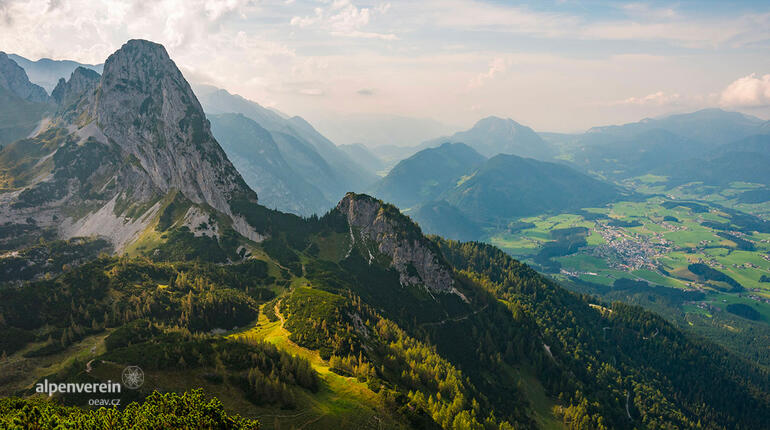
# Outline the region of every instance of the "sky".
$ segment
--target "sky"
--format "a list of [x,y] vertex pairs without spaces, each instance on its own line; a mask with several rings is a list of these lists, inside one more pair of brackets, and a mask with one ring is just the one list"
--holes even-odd
[[99,64],[130,38],[144,38],[163,44],[189,81],[214,85],[292,115],[301,115],[312,122],[358,114],[429,118],[461,129],[488,115],[512,118],[539,131],[576,132],[595,126],[636,121],[645,118],[712,107],[741,111],[770,120],[770,1],[605,2],[570,0],[520,2],[506,1],[440,0],[408,1],[300,0],[255,1],[245,0],[161,0],[156,2],[99,0],[0,0],[0,50],[33,59],[44,57]]

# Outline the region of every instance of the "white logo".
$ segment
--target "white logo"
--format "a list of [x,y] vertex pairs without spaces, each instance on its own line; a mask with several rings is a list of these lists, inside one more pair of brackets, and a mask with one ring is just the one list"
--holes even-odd
[[[110,381],[99,383],[51,383],[46,379],[41,383],[36,383],[36,393],[47,393],[49,397],[55,394],[84,393],[121,393],[121,385],[118,383]],[[142,376],[142,383],[143,381],[143,374]]]
[[135,390],[139,388],[143,385],[144,381],[144,374],[141,368],[137,366],[129,366],[124,369],[122,374],[122,378],[123,384],[126,388],[130,389]]

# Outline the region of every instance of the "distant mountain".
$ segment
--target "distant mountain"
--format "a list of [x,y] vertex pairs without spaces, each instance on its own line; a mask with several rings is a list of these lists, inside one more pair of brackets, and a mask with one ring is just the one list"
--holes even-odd
[[38,125],[46,113],[51,107],[47,104],[48,96],[42,88],[30,82],[24,70],[10,58],[0,51],[0,146],[28,136]]
[[531,128],[522,125],[511,119],[506,119],[490,116],[479,121],[469,130],[456,133],[450,136],[429,140],[420,145],[421,148],[434,147],[446,142],[458,142],[467,144],[486,157],[491,157],[498,154],[509,154],[543,160],[551,160],[556,154],[555,149],[536,134]]
[[430,202],[438,198],[441,194],[455,186],[460,178],[485,161],[486,158],[467,145],[460,143],[445,143],[439,147],[426,149],[400,162],[375,186],[373,194],[381,199],[392,202],[402,208],[408,208],[418,204]]
[[509,155],[501,154],[490,159],[456,186],[442,195],[443,199],[459,209],[469,218],[477,222],[491,222],[547,212],[558,212],[573,209],[603,205],[620,197],[622,192],[615,186],[598,180],[563,165]]
[[710,154],[717,155],[733,152],[749,152],[758,153],[770,156],[770,132],[765,134],[750,136],[718,147]]
[[621,179],[643,175],[658,168],[662,165],[692,158],[695,154],[699,154],[714,149],[715,145],[709,145],[673,133],[662,129],[650,129],[631,136],[619,135],[612,138],[607,142],[584,146],[574,151],[572,158],[572,163],[587,171],[591,171],[609,178]]
[[455,239],[470,240],[480,239],[482,232],[481,227],[518,217],[602,205],[619,198],[623,193],[614,185],[600,181],[564,165],[503,154],[488,159],[463,143],[446,143],[439,147],[426,149],[399,163],[375,186],[373,194],[404,208],[411,208],[409,214],[429,232]]
[[457,129],[450,126],[429,118],[419,118],[381,114],[354,114],[335,117],[323,118],[318,121],[318,128],[333,141],[339,144],[348,144],[361,143],[370,148],[386,145],[393,145],[403,147],[415,146],[434,137],[451,133]]
[[421,145],[413,146],[382,145],[380,146],[370,148],[371,152],[375,154],[380,159],[385,163],[386,169],[391,168],[401,161],[415,154],[421,150],[426,148]]
[[477,224],[470,220],[457,208],[442,200],[425,203],[408,212],[409,216],[417,222],[425,233],[439,235],[446,238],[463,241],[470,241],[481,240],[484,231]]
[[255,121],[264,128],[270,130],[281,130],[285,128],[288,117],[274,110],[264,107],[257,103],[244,98],[239,95],[230,93],[223,89],[208,85],[194,85],[193,87],[204,109],[207,114],[239,113]]
[[48,95],[45,90],[41,87],[32,83],[29,79],[24,69],[17,64],[16,62],[3,52],[0,52],[0,86],[20,98],[27,101],[43,103],[48,100]]
[[44,58],[34,61],[25,58],[14,54],[9,54],[9,57],[25,70],[28,76],[30,81],[42,87],[50,94],[56,86],[60,78],[67,78],[71,75],[73,71],[79,67],[89,69],[101,74],[105,64],[94,65],[78,63],[78,62],[67,60],[55,60]]
[[287,212],[305,215],[322,214],[334,205],[323,197],[323,193],[297,173],[286,161],[270,133],[254,121],[240,114],[208,115],[212,132],[248,185],[258,193],[261,205]]
[[708,185],[726,186],[733,182],[747,182],[765,185],[770,184],[770,135],[757,135],[741,139],[733,143],[722,145],[711,151],[705,153],[695,151],[685,160],[663,163],[658,168],[654,169],[654,173],[667,176],[669,185],[677,185],[690,182],[702,182]]
[[751,135],[760,134],[765,121],[742,113],[725,111],[720,109],[704,109],[692,113],[678,114],[652,119],[648,118],[635,123],[592,128],[585,135],[588,142],[596,137],[632,137],[644,132],[657,129],[665,130],[674,134],[710,145],[725,144]]
[[[336,201],[348,191],[362,190],[377,179],[374,173],[363,167],[328,139],[319,133],[306,121],[298,116],[290,117],[224,90],[209,86],[197,86],[197,90],[204,110],[210,115],[226,113],[239,113],[254,121],[260,126],[270,132],[284,159],[303,180],[316,186],[322,193],[324,198],[330,202]],[[296,202],[300,206],[315,207],[315,202]]]
[[354,159],[357,163],[371,172],[376,174],[385,168],[385,163],[368,148],[364,145],[359,143],[349,144],[339,145],[338,148],[347,154],[350,158]]

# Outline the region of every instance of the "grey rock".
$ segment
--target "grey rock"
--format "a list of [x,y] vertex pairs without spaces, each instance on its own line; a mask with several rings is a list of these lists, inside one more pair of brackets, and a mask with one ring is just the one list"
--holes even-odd
[[162,45],[142,40],[131,40],[107,59],[98,92],[99,96],[94,100],[92,111],[100,128],[108,139],[136,158],[158,188],[165,192],[175,187],[194,203],[206,203],[226,214],[231,215],[230,200],[240,194],[256,200],[256,195],[245,183],[211,134],[209,122],[191,88]]
[[257,195],[248,187],[211,134],[209,124],[192,90],[162,46],[151,42],[132,39],[108,58],[101,77],[86,69],[76,69],[68,81],[60,82],[55,91],[55,100],[61,102],[56,113],[33,139],[50,152],[29,165],[33,172],[25,172],[24,177],[35,178],[14,185],[19,190],[0,195],[0,222],[18,223],[30,217],[41,227],[55,227],[63,237],[96,235],[109,238],[118,253],[152,223],[160,207],[159,201],[177,191],[207,213],[217,211],[231,218],[233,228],[243,236],[254,241],[264,240],[264,235],[231,209],[234,200],[257,201]]
[[64,105],[68,104],[79,99],[85,94],[98,86],[100,79],[100,75],[93,70],[82,67],[78,67],[72,73],[68,82],[61,78],[51,94],[51,97],[57,104]]
[[[403,215],[393,216],[398,210],[391,206],[392,211],[387,211],[385,205],[380,201],[367,195],[348,193],[339,203],[336,209],[346,216],[348,223],[351,227],[351,236],[355,242],[354,230],[358,232],[365,245],[373,244],[379,253],[390,258],[392,268],[398,271],[402,285],[423,285],[431,293],[456,294],[464,298],[454,287],[454,280],[452,276],[452,270],[442,257],[422,234],[412,235],[407,231],[419,230],[417,226],[403,224],[411,221]],[[370,264],[374,257],[370,253]],[[416,270],[409,270],[410,265]]]

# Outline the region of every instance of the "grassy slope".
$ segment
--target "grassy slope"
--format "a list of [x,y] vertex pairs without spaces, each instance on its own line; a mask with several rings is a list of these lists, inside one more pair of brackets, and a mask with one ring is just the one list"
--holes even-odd
[[104,339],[112,332],[109,330],[98,334],[86,337],[80,341],[73,344],[61,352],[46,356],[26,358],[23,354],[43,346],[46,342],[37,342],[31,343],[15,353],[8,356],[6,361],[0,361],[0,396],[8,396],[19,390],[31,387],[33,383],[44,376],[56,373],[68,367],[76,361],[83,363],[105,352]]
[[262,305],[259,319],[252,328],[229,335],[230,338],[248,337],[270,342],[280,349],[308,360],[322,378],[322,389],[312,396],[308,395],[298,399],[298,411],[294,413],[267,408],[260,408],[255,416],[259,417],[266,429],[281,428],[377,428],[378,421],[388,428],[398,428],[399,423],[389,422],[386,414],[379,412],[381,407],[375,394],[363,383],[352,377],[345,377],[330,371],[328,361],[322,360],[318,352],[301,347],[289,340],[289,332],[284,327],[284,319],[280,311],[280,301],[277,301],[274,310],[279,320],[270,322],[262,310],[268,304]]

